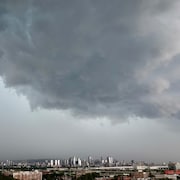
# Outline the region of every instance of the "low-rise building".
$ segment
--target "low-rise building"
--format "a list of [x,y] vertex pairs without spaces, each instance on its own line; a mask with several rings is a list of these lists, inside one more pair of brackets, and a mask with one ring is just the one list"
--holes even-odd
[[42,180],[42,172],[40,172],[36,170],[37,171],[24,171],[14,172],[13,174],[13,178],[19,180]]

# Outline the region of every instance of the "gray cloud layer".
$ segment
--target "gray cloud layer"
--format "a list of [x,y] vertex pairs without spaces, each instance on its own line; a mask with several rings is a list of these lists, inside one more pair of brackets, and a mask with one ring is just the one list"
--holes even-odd
[[19,92],[27,96],[32,107],[33,108],[39,107],[61,109],[69,109],[76,114],[81,115],[107,117],[114,119],[122,119],[130,116],[134,116],[152,118],[178,118],[180,114],[179,89],[179,73],[180,63],[178,62],[180,49],[180,25],[179,20],[180,14],[179,10],[180,6],[179,0],[161,0],[151,1],[133,0],[115,1],[101,0],[97,1],[93,0],[62,1],[56,0],[41,0],[13,1],[8,0],[0,2],[0,74],[3,78],[7,87],[13,87]]

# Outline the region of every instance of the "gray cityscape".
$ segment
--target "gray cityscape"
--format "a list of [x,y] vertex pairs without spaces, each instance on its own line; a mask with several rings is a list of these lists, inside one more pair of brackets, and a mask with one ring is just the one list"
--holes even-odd
[[180,179],[180,130],[180,41],[180,0],[0,0],[0,180],[67,180],[131,180]]
[[110,156],[104,158],[102,157],[98,159],[94,159],[92,156],[88,156],[85,160],[78,157],[74,156],[67,159],[52,159],[46,160],[42,159],[30,160],[19,160],[13,161],[11,160],[1,161],[0,166],[3,177],[12,177],[15,179],[35,179],[39,180],[46,179],[65,180],[82,179],[110,180],[126,180],[137,179],[141,180],[162,179],[180,179],[180,162],[165,162],[157,164],[153,163],[154,162],[149,163],[141,161],[139,162],[132,160],[129,163],[124,160],[117,160]]

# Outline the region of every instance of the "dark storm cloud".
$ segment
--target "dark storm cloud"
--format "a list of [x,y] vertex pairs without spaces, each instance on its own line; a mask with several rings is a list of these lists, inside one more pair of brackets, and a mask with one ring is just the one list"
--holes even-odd
[[[0,23],[5,22],[4,28],[0,29],[0,49],[3,54],[0,60],[0,73],[8,87],[16,88],[20,92],[27,96],[32,107],[35,108],[39,106],[44,108],[69,109],[76,114],[80,115],[109,117],[113,119],[124,118],[131,116],[135,116],[152,118],[171,117],[171,114],[179,116],[180,108],[180,104],[177,99],[179,96],[178,89],[173,87],[172,84],[180,80],[170,75],[174,70],[172,65],[180,51],[179,20],[179,1],[170,1],[160,0],[154,1],[128,0],[122,1],[116,0],[112,1],[102,0],[97,1],[89,0],[65,1],[52,0],[24,1],[16,1],[12,2],[10,0],[3,4],[7,11],[1,11],[0,16]],[[178,72],[179,63],[176,64],[176,72]]]
[[5,7],[5,3],[3,1],[1,2],[0,3],[0,32],[4,30],[6,30],[4,29],[8,26],[7,25],[4,19],[4,16],[7,12]]

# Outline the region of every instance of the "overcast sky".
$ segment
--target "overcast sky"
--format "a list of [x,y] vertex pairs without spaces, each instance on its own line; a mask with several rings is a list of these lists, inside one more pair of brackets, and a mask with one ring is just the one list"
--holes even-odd
[[122,160],[173,161],[180,161],[179,155],[180,121],[180,26],[180,0],[156,0],[152,1],[144,0],[46,0],[0,0],[0,7],[0,144],[0,159],[56,158],[68,157],[76,155],[84,158],[90,155],[97,157],[110,155]]

